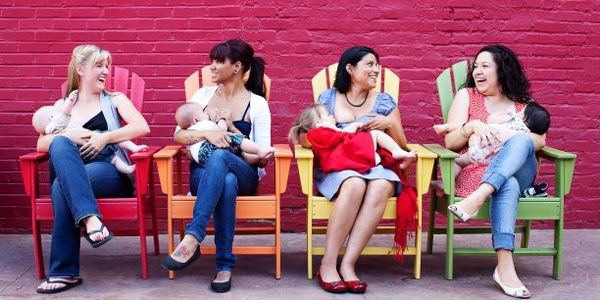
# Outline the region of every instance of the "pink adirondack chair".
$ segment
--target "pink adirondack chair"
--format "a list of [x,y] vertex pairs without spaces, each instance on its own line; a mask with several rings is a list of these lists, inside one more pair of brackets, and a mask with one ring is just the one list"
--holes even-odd
[[[148,270],[145,219],[146,209],[150,210],[152,218],[152,233],[154,240],[154,251],[156,256],[160,253],[159,246],[156,210],[154,202],[154,194],[152,189],[153,183],[153,154],[158,151],[160,147],[150,147],[149,151],[137,153],[130,155],[131,162],[136,164],[135,180],[136,188],[136,196],[125,198],[105,198],[97,199],[104,220],[130,221],[137,222],[140,241],[142,272],[142,279],[148,278]],[[53,220],[52,202],[49,195],[40,195],[39,182],[40,177],[39,173],[40,165],[48,160],[48,153],[40,152],[33,152],[19,157],[19,161],[26,194],[31,197],[31,207],[32,229],[34,244],[34,253],[36,272],[38,279],[45,278],[42,250],[40,225],[41,221],[49,221]],[[122,92],[130,98],[136,108],[141,112],[145,83],[138,75],[124,68],[118,67],[113,67],[107,78],[107,89]],[[66,81],[62,86],[62,95],[64,95],[67,87]],[[115,233],[121,232],[116,228]]]

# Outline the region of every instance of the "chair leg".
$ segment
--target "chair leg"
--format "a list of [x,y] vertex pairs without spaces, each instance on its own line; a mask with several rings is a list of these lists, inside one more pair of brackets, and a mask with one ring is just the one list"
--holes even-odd
[[524,226],[522,235],[521,240],[521,248],[528,248],[529,243],[530,239],[531,229],[532,221],[530,220],[525,220],[525,224]]
[[435,214],[437,207],[437,196],[435,190],[432,188],[430,191],[430,201],[428,218],[428,222],[427,245],[427,252],[428,254],[432,254],[433,244],[435,225]]
[[276,280],[281,278],[281,237],[280,228],[281,227],[277,226],[275,234],[275,248],[276,254],[275,252],[276,258],[276,272],[275,276]]
[[[309,223],[307,227],[307,278],[309,279],[313,279],[312,251],[313,250],[312,237],[313,234],[312,229],[312,225],[313,224]],[[308,222],[312,222],[311,220],[308,220]]]
[[[171,254],[174,250],[174,239],[173,224],[174,220],[172,219],[170,215],[168,216],[167,231],[167,235],[168,251],[167,255],[171,255]],[[169,279],[174,279],[175,275],[175,271],[168,271],[168,275]]]
[[142,278],[147,280],[148,276],[148,268],[147,249],[145,223],[144,212],[145,212],[143,204],[143,200],[138,200],[139,205],[138,208],[138,222],[139,226],[140,248],[141,255],[142,273]]
[[553,277],[557,280],[561,279],[562,262],[563,252],[563,233],[564,221],[561,217],[561,219],[555,221],[554,238],[554,246],[557,252],[557,253],[553,258]]
[[[447,238],[446,245],[446,267],[445,271],[446,279],[451,280],[453,279],[453,266],[454,252],[453,254],[454,246],[454,218],[453,214],[448,213],[447,216],[447,227],[446,234]],[[454,203],[454,199],[449,199],[449,203]]]
[[[150,176],[149,181],[149,203],[151,212],[152,222],[152,227],[154,243],[154,253],[157,257],[160,253],[160,247],[158,231],[157,216],[155,199],[154,190],[154,176]],[[153,168],[151,166],[150,170],[150,174],[154,173],[153,172]]]
[[44,267],[42,247],[41,240],[41,235],[40,226],[39,222],[34,219],[32,222],[32,230],[34,246],[34,258],[37,278],[41,280],[41,279],[45,278],[45,272]]

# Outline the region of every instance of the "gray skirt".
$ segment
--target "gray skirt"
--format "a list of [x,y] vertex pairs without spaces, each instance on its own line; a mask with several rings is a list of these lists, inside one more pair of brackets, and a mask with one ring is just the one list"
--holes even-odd
[[319,192],[328,199],[331,200],[335,198],[342,183],[347,179],[351,177],[358,177],[366,180],[383,179],[387,180],[395,184],[395,195],[398,195],[401,190],[401,183],[399,177],[393,171],[386,169],[381,165],[377,165],[366,172],[362,174],[352,170],[347,170],[328,173],[323,173],[319,170],[317,170],[316,184]]

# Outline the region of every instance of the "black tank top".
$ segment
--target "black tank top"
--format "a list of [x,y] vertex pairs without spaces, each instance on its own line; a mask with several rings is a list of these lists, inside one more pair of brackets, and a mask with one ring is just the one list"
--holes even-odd
[[243,115],[240,120],[236,121],[233,121],[233,125],[247,138],[249,138],[249,136],[251,129],[251,123],[246,121],[245,122],[245,117],[250,107],[250,102],[249,102],[245,110]]
[[99,113],[87,121],[82,127],[89,130],[94,131],[98,131],[103,132],[108,130],[108,125],[104,115],[102,111],[99,112]]

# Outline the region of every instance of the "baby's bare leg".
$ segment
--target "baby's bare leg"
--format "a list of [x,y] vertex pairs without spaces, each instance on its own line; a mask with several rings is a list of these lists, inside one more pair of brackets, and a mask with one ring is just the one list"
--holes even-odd
[[240,144],[240,147],[243,152],[256,155],[260,158],[262,159],[267,158],[273,154],[275,150],[275,148],[271,147],[261,147],[257,145],[257,144],[250,140],[245,138]]
[[124,174],[131,174],[135,172],[136,166],[134,165],[130,165],[128,164],[116,155],[115,155],[111,162],[115,166],[118,171]]
[[404,150],[388,135],[384,132],[379,130],[371,130],[370,133],[374,143],[375,148],[376,150],[378,146],[391,152],[393,157],[397,159],[410,158],[414,158],[416,155],[414,151],[408,152]]

